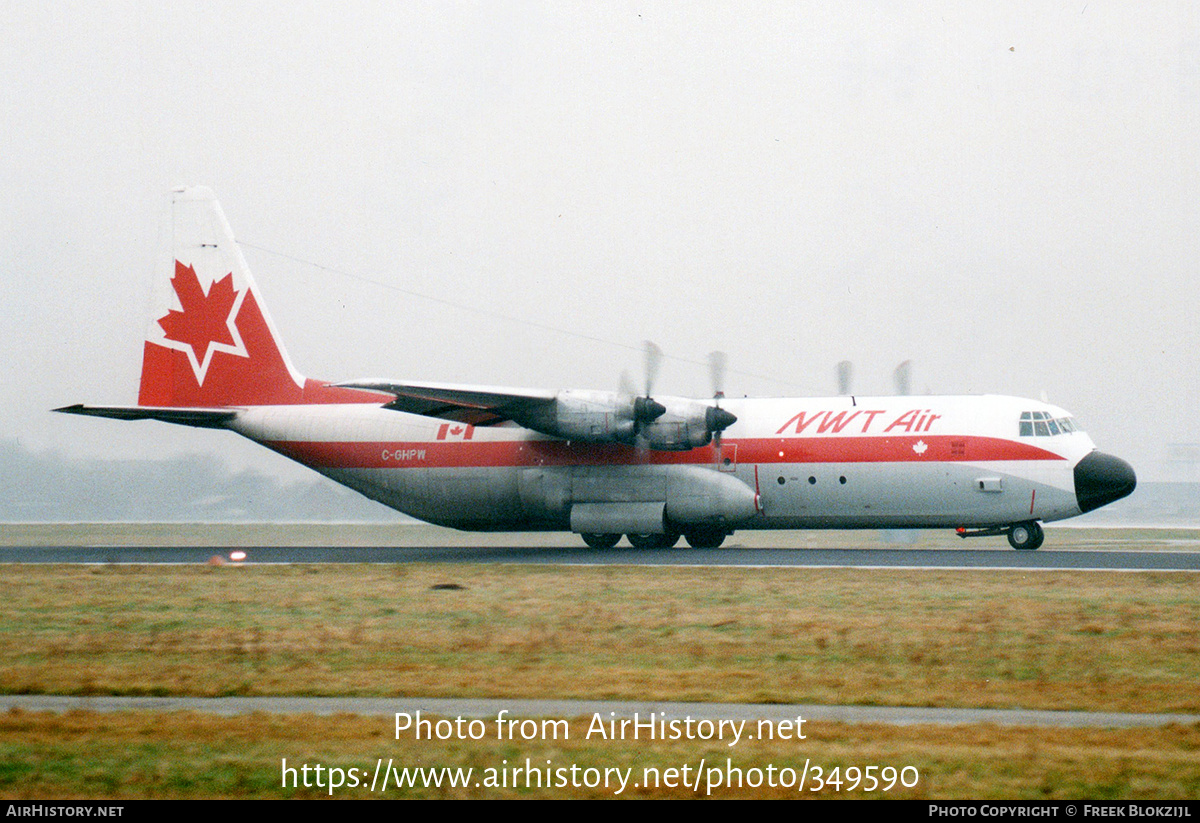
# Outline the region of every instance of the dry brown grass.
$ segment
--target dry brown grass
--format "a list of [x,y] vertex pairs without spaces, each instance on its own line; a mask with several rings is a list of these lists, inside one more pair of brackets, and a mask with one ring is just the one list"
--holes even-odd
[[[0,567],[0,690],[11,692],[142,694],[311,694],[617,698],[1197,712],[1200,708],[1200,603],[1193,574],[1142,574],[409,565],[277,567]],[[932,798],[1194,798],[1200,795],[1200,727],[1117,730],[856,726],[808,722],[805,742],[744,741],[734,749],[706,742],[586,741],[577,721],[570,741],[495,742],[394,740],[390,718],[246,716],[227,718],[180,713],[12,713],[0,716],[0,795],[7,797],[319,797],[323,790],[282,788],[280,761],[370,769],[380,757],[405,765],[485,768],[525,762],[641,769],[733,760],[736,767],[912,765],[922,774],[918,787],[888,796]],[[611,797],[608,789],[468,789],[410,790],[404,796]],[[717,796],[796,796],[786,789],[716,790]],[[639,789],[628,794],[647,797],[691,797],[690,789]],[[366,791],[345,789],[337,796],[362,797]],[[434,590],[439,583],[458,583],[459,590]]]
[[[586,722],[573,720],[570,740],[499,743],[492,740],[441,742],[394,737],[390,718],[245,716],[228,718],[181,713],[50,714],[13,711],[0,716],[0,796],[7,798],[280,797],[325,797],[327,789],[283,786],[281,765],[316,764],[373,771],[379,757],[398,766],[472,767],[477,780],[483,769],[532,763],[538,767],[630,768],[639,783],[644,769],[723,764],[727,758],[744,771],[768,767],[802,769],[806,759],[823,768],[872,765],[915,766],[921,779],[911,790],[897,786],[885,796],[902,798],[1173,799],[1200,797],[1200,727],[1122,730],[1016,729],[990,727],[860,726],[809,722],[803,742],[744,741],[735,748],[710,743],[585,740]],[[514,788],[391,789],[385,797],[613,797],[613,790],[564,787]],[[795,788],[713,787],[715,797],[797,797]],[[627,790],[625,797],[691,797],[692,789],[643,786]],[[347,798],[371,796],[365,788],[341,788],[334,796]],[[820,797],[883,795],[827,788]]]
[[[253,695],[306,694],[618,698],[750,702],[796,702],[1169,712],[1200,712],[1200,604],[1194,575],[1146,573],[992,572],[407,565],[403,566],[117,567],[13,566],[0,568],[0,690],[8,693]],[[462,590],[433,590],[446,581],[462,585]]]

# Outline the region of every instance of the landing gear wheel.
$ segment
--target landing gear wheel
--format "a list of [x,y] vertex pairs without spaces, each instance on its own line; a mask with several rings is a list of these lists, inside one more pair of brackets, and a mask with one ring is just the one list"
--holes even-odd
[[685,532],[684,536],[690,546],[694,548],[716,548],[720,546],[727,535],[725,529],[714,527],[701,527]]
[[647,549],[652,548],[671,548],[679,541],[680,533],[666,533],[664,534],[630,534],[626,535],[631,545],[637,548]]
[[681,536],[681,532],[668,532],[660,535],[656,535],[657,540],[655,544],[657,548],[673,548],[678,542]]
[[1037,521],[1014,524],[1008,531],[1008,540],[1013,549],[1030,551],[1038,549],[1042,545],[1044,538],[1044,531]]
[[608,549],[614,547],[621,537],[619,533],[615,534],[605,533],[584,533],[580,535],[586,544],[593,549]]

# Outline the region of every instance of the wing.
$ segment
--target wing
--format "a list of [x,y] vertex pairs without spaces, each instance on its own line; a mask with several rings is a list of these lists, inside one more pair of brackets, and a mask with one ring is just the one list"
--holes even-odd
[[514,419],[527,419],[554,404],[557,395],[554,391],[433,383],[402,383],[379,379],[363,379],[335,384],[339,387],[364,390],[394,395],[395,399],[384,405],[388,409],[482,426],[492,425]]

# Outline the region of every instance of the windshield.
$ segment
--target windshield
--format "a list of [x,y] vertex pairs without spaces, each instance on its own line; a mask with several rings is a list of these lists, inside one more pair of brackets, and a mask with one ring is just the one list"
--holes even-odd
[[1021,414],[1019,425],[1019,435],[1023,437],[1028,436],[1054,436],[1062,434],[1069,434],[1083,431],[1071,416],[1053,417],[1050,413],[1042,411],[1026,411]]

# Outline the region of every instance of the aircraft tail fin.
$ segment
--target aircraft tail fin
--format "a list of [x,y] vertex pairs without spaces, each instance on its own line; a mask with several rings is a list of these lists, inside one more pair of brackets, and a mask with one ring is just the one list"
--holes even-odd
[[371,402],[372,396],[304,378],[290,361],[238,245],[212,190],[202,187],[175,189],[171,194],[171,238],[173,257],[170,272],[159,271],[151,320],[145,341],[138,404],[151,407],[211,408],[310,403]]

